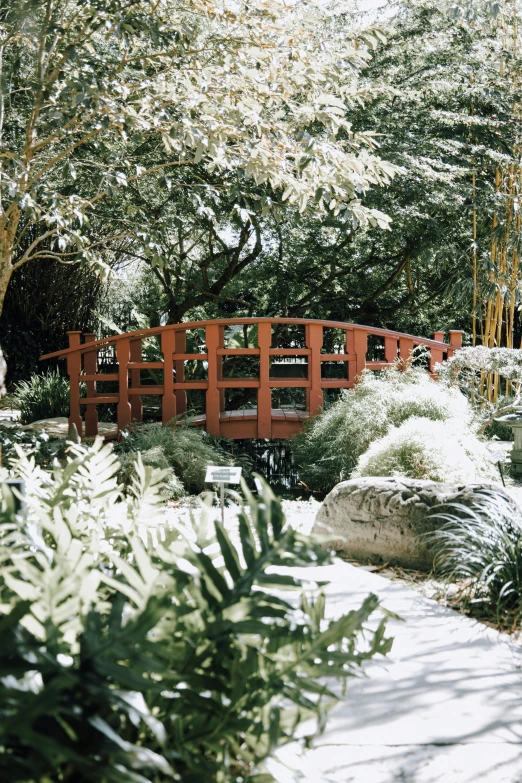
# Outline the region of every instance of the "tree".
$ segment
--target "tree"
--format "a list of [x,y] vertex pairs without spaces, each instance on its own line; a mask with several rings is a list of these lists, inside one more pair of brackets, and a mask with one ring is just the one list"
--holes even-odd
[[[470,6],[450,2],[432,3],[422,0],[398,2],[387,44],[377,49],[360,76],[370,100],[349,115],[355,129],[376,128],[382,157],[395,163],[401,171],[386,188],[369,189],[364,202],[393,217],[392,231],[384,232],[366,228],[348,232],[342,216],[329,213],[318,220],[316,215],[286,205],[263,217],[256,211],[255,190],[241,203],[246,217],[253,213],[258,223],[262,247],[251,238],[240,258],[252,260],[228,279],[223,273],[241,235],[239,222],[233,233],[229,215],[235,200],[219,199],[219,192],[209,184],[204,206],[188,199],[175,208],[167,204],[162,220],[172,226],[162,236],[172,235],[171,245],[160,251],[173,259],[166,266],[170,278],[161,284],[166,296],[171,284],[177,308],[191,307],[189,318],[250,314],[322,317],[373,324],[418,333],[458,327],[472,331],[473,259],[475,254],[484,299],[502,287],[490,281],[493,219],[508,196],[495,190],[495,170],[499,162],[513,160],[517,132],[510,113],[517,94],[497,68],[505,17],[492,15],[490,2],[477,2]],[[172,225],[175,217],[183,226],[182,234],[195,240],[190,259],[183,260]],[[205,226],[220,233],[212,258]],[[212,206],[213,228],[206,211]],[[151,210],[154,202],[149,199],[144,209]],[[476,233],[473,237],[474,211],[476,215]]]
[[388,226],[388,217],[360,203],[369,186],[387,183],[395,169],[377,157],[372,130],[354,131],[348,116],[366,95],[357,76],[382,34],[377,30],[358,32],[354,29],[351,0],[329,4],[307,0],[288,7],[275,0],[256,3],[201,0],[131,0],[123,5],[115,0],[13,0],[0,10],[0,307],[14,270],[29,262],[52,258],[63,263],[95,263],[103,267],[102,250],[149,249],[152,262],[161,265],[154,238],[154,222],[137,226],[131,215],[107,226],[104,221],[114,201],[126,202],[121,192],[133,185],[164,190],[167,176],[171,189],[205,190],[207,175],[215,177],[222,192],[237,189],[238,181],[261,188],[265,195],[261,210],[270,210],[274,198],[294,204],[300,210],[333,211],[352,224]]

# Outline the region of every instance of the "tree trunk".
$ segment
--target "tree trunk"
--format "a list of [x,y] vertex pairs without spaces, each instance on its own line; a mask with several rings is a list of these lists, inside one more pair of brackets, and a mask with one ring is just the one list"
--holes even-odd
[[0,257],[0,316],[2,315],[4,303],[8,287],[14,270],[9,255],[4,257]]

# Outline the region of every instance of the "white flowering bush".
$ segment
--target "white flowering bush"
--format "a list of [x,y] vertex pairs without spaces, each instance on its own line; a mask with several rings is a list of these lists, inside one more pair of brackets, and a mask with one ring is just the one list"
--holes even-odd
[[378,439],[383,437],[394,427],[398,427],[413,416],[433,421],[456,421],[472,433],[477,426],[471,405],[458,388],[432,380],[424,370],[410,366],[403,370],[398,367],[378,373],[364,372],[360,381],[354,389],[344,392],[336,403],[312,421],[293,442],[293,450],[301,479],[313,490],[327,492],[341,480],[350,478],[360,456]]
[[519,349],[499,348],[489,348],[485,346],[476,346],[474,347],[466,347],[459,350],[449,359],[436,367],[441,379],[462,384],[467,382],[480,381],[483,374],[497,373],[504,379],[518,383],[522,382],[522,353]]
[[[463,348],[455,353],[450,359],[436,367],[442,381],[459,388],[472,402],[479,412],[482,420],[482,429],[492,425],[495,418],[509,412],[522,405],[522,353],[519,349],[499,348],[490,348],[483,346]],[[502,431],[501,437],[509,437],[509,432]]]
[[485,444],[466,426],[460,426],[456,420],[436,421],[421,417],[411,417],[399,427],[394,427],[383,437],[373,442],[365,453],[361,455],[352,474],[353,477],[372,476],[394,476],[428,480],[458,484],[465,484],[481,481],[493,481],[497,478]]

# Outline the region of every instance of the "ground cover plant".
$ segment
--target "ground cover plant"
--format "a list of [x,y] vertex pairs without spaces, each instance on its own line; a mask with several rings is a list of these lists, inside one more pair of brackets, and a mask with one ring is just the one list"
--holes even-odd
[[26,430],[16,427],[0,425],[0,444],[1,464],[9,467],[12,461],[16,461],[18,456],[18,449],[22,448],[33,455],[37,465],[43,468],[47,468],[51,466],[55,458],[62,459],[65,455],[66,444],[63,439],[51,438],[44,432],[36,432],[32,430]]
[[[344,391],[337,402],[313,420],[293,441],[293,450],[301,479],[313,490],[327,492],[339,481],[350,477],[359,459],[375,441],[387,435],[393,427],[399,427],[410,418],[422,419],[434,422],[458,422],[459,431],[468,429],[471,437],[474,426],[474,415],[470,404],[458,389],[433,381],[424,370],[411,366],[403,368],[398,365],[391,369],[376,373],[365,371],[354,389]],[[447,433],[451,434],[452,425],[448,426]]]
[[469,508],[453,503],[431,509],[430,517],[440,523],[439,529],[429,537],[435,556],[435,575],[449,583],[458,584],[453,600],[474,616],[491,621],[501,628],[514,630],[519,625],[522,618],[522,511],[516,502],[499,490],[477,490],[477,500]]
[[116,477],[119,467],[111,448],[97,440],[91,448],[72,444],[66,463],[47,474],[22,452],[13,470],[27,485],[27,517],[15,516],[10,492],[4,491],[0,512],[0,670],[0,779],[16,783],[56,780],[72,782],[149,783],[177,780],[193,783],[267,782],[274,778],[263,769],[263,761],[281,745],[293,739],[302,720],[316,718],[307,740],[324,726],[327,710],[336,698],[319,678],[350,678],[369,657],[389,651],[391,642],[385,636],[385,616],[361,637],[368,619],[379,608],[376,596],[369,596],[358,609],[333,620],[325,620],[325,597],[321,590],[305,588],[301,579],[274,571],[273,567],[314,566],[329,562],[330,554],[311,539],[286,526],[280,503],[266,485],[260,486],[260,497],[253,497],[244,486],[248,506],[239,515],[239,541],[232,541],[222,525],[162,526],[161,472],[139,464],[128,494],[122,497]]

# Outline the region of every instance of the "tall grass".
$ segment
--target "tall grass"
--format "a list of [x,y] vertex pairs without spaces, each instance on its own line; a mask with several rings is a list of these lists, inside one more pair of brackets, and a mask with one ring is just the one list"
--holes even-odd
[[459,583],[459,598],[474,616],[490,619],[503,628],[515,628],[522,620],[522,511],[516,503],[503,492],[492,488],[477,490],[477,499],[469,508],[458,504],[448,504],[433,508],[429,515],[430,519],[440,523],[440,528],[428,536],[435,554],[435,574],[446,581]]
[[467,400],[459,390],[433,381],[426,372],[418,368],[410,367],[403,371],[397,368],[376,374],[366,371],[354,389],[344,392],[338,401],[310,423],[300,435],[293,439],[292,446],[300,477],[312,490],[327,492],[339,481],[350,478],[360,456],[378,439],[383,437],[394,427],[398,427],[411,417],[421,417],[434,421],[458,421],[463,425],[473,426],[473,412]]
[[11,396],[13,406],[20,410],[21,415],[20,420],[23,425],[49,418],[69,416],[69,379],[62,376],[57,371],[49,370],[43,374],[33,374],[29,380],[18,382]]

